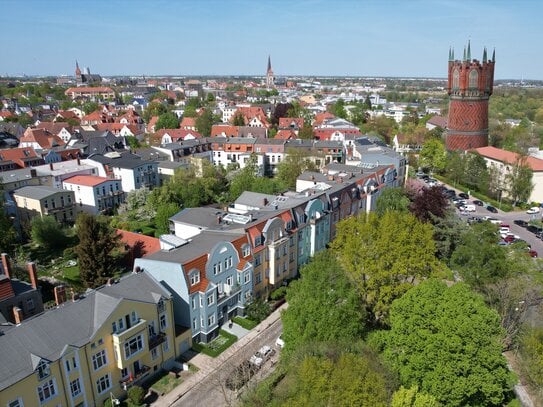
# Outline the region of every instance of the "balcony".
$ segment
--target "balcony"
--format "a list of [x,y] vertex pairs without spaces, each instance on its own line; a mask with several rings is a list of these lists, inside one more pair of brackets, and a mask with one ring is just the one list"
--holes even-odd
[[115,343],[120,343],[131,337],[142,330],[146,329],[147,323],[146,325],[146,320],[140,318],[137,322],[132,325],[128,328],[122,331],[114,332],[112,334]]
[[217,298],[217,305],[221,304],[221,303],[230,298],[231,298],[241,291],[241,285],[236,283],[236,284],[230,286],[225,284],[224,290],[222,294],[218,293]]
[[71,203],[67,203],[63,206],[61,206],[53,208],[44,208],[43,213],[46,215],[57,213],[64,210],[72,208],[74,206],[73,202]]
[[146,377],[148,373],[151,369],[149,366],[144,365],[134,374],[130,373],[129,377],[119,381],[119,383],[124,390],[126,390],[130,387],[135,384],[141,379],[144,377]]
[[166,334],[162,332],[159,332],[159,333],[153,336],[149,337],[149,349],[152,349],[156,347],[165,342],[166,338]]

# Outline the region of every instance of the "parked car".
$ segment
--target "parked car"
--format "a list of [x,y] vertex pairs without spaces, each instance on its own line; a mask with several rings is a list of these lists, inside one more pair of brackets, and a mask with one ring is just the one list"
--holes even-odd
[[524,228],[526,228],[528,226],[528,222],[527,222],[523,220],[514,220],[514,222],[515,224]]
[[459,193],[458,196],[465,199],[469,199],[469,195],[466,193]]
[[493,213],[498,213],[498,210],[494,207],[490,205],[489,205],[485,208],[489,211]]
[[263,359],[265,361],[269,359],[275,352],[275,350],[274,349],[267,345],[264,345],[266,346],[261,347],[257,353],[257,355]]
[[458,208],[462,211],[469,212],[475,212],[476,210],[475,205],[467,204],[466,204]]
[[501,234],[505,233],[509,233],[510,231],[509,227],[507,227],[501,226],[499,230],[500,235]]
[[528,214],[535,214],[539,213],[540,210],[539,207],[532,207],[525,212]]
[[473,200],[473,204],[474,204],[478,206],[482,206],[480,207],[484,206],[484,205],[483,201],[479,200]]
[[276,346],[282,349],[283,347],[284,349],[285,344],[284,339],[283,341],[282,336],[279,336],[276,340],[275,345],[276,343]]
[[532,258],[537,258],[538,256],[538,255],[537,251],[533,250],[529,250],[528,253]]
[[255,367],[260,368],[262,365],[264,361],[258,354],[258,352],[256,353],[250,357],[249,362],[255,366]]
[[535,234],[540,233],[543,229],[535,225],[528,225],[527,230]]

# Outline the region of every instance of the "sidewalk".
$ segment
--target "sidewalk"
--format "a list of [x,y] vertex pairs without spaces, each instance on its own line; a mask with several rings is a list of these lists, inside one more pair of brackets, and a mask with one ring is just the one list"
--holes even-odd
[[287,303],[285,303],[271,314],[256,327],[237,341],[216,358],[213,358],[201,353],[198,353],[188,361],[200,369],[184,381],[177,387],[169,393],[160,397],[150,405],[159,406],[171,406],[192,389],[218,368],[240,349],[247,345],[260,335],[260,333],[280,319],[281,311],[287,307]]

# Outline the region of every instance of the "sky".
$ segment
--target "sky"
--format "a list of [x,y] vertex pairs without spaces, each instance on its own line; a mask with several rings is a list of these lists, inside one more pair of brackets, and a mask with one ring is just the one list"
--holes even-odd
[[493,0],[384,0],[380,1],[356,0],[169,0],[0,0],[0,25],[2,29],[2,44],[0,48],[0,75],[73,75],[76,59],[82,68],[89,67],[91,72],[104,75],[265,75],[269,54],[275,76],[353,76],[446,77],[449,47],[454,47],[456,58],[461,58],[464,46],[471,40],[472,58],[482,59],[483,47],[496,51],[495,79],[543,79],[543,25],[540,21],[543,9],[543,2],[536,0],[497,1]]

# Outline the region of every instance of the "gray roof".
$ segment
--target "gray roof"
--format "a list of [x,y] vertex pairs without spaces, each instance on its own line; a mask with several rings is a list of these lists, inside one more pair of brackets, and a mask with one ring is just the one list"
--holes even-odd
[[122,152],[124,153],[119,153],[121,157],[115,158],[111,158],[104,155],[98,154],[93,155],[88,158],[111,167],[130,169],[136,168],[143,165],[154,164],[158,163],[155,161],[147,160],[143,160],[137,155],[126,152]]
[[156,304],[161,296],[169,298],[170,294],[152,277],[145,273],[129,274],[116,284],[105,286],[86,294],[84,298],[74,302],[69,301],[57,308],[46,312],[25,321],[19,326],[6,330],[0,339],[0,391],[33,373],[35,365],[41,359],[52,361],[59,359],[68,345],[80,347],[92,341],[94,335],[120,303],[124,299]]
[[31,173],[32,168],[25,168],[21,169],[9,171],[5,171],[0,174],[0,184],[5,184],[13,182],[18,182],[23,180],[27,180],[32,178]]
[[187,164],[181,162],[169,161],[160,161],[158,167],[161,168],[172,169],[183,168],[187,167]]
[[255,144],[257,140],[253,138],[247,138],[235,137],[231,137],[226,140],[227,143],[234,144]]
[[226,215],[228,213],[219,209],[210,207],[199,207],[197,208],[186,208],[182,210],[170,218],[171,221],[192,225],[196,225],[200,226],[204,228],[211,228],[212,226],[217,224],[217,217]]
[[195,236],[187,244],[172,250],[168,251],[161,250],[145,257],[146,260],[152,260],[182,264],[201,256],[202,255],[210,252],[217,244],[221,242],[234,240],[245,235],[243,230],[227,232],[221,231],[210,231],[206,230]]
[[238,132],[238,137],[253,137],[257,138],[261,137],[265,137],[267,133],[267,129],[265,128],[246,126],[240,126]]
[[238,198],[235,202],[237,204],[251,206],[259,208],[265,206],[263,202],[265,198],[267,202],[271,202],[275,199],[275,195],[271,195],[267,194],[254,192],[250,191],[244,191]]
[[64,192],[73,193],[73,191],[69,191],[57,188],[46,186],[24,186],[26,187],[19,188],[14,191],[14,195],[20,196],[26,198],[40,200],[47,197],[51,196],[60,192]]

